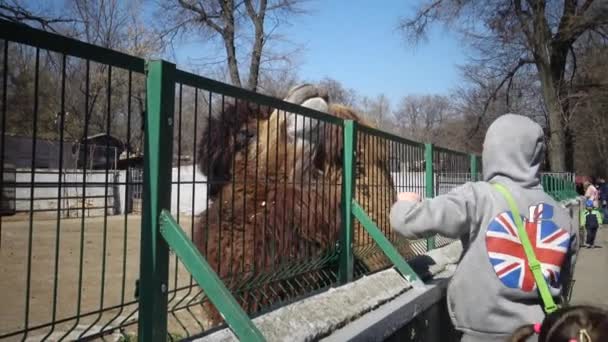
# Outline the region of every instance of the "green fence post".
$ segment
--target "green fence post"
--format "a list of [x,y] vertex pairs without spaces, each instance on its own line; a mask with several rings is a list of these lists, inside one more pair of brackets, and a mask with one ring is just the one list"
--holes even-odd
[[340,283],[345,284],[353,280],[354,259],[352,247],[353,239],[353,221],[352,206],[354,182],[354,168],[356,161],[355,149],[356,147],[356,123],[351,120],[344,120],[343,138],[344,144],[342,193],[342,226],[339,275]]
[[376,225],[373,221],[359,205],[356,201],[353,201],[352,206],[354,216],[359,220],[359,222],[377,244],[387,257],[391,261],[402,276],[414,287],[418,287],[425,286],[423,282],[395,247],[391,243],[380,229]]
[[476,155],[472,154],[470,156],[470,165],[471,181],[474,182],[478,181],[478,158]]
[[138,331],[138,340],[148,342],[167,341],[167,302],[169,249],[160,232],[160,214],[163,209],[170,209],[171,195],[171,176],[173,140],[174,84],[175,65],[164,61],[150,61],[146,68],[146,96],[147,106],[145,122],[144,171],[143,208],[141,231],[140,260],[139,320]]
[[570,174],[570,196],[573,198],[577,197],[576,181],[575,174],[571,173],[573,174]]
[[[425,143],[425,194],[426,198],[434,198],[434,189],[435,185],[434,178],[433,155],[433,145],[429,143]],[[431,250],[435,248],[435,237],[428,237],[427,240],[427,250]]]
[[184,266],[204,291],[210,300],[220,313],[230,328],[240,341],[265,341],[264,337],[235,299],[233,295],[221,280],[172,216],[169,211],[164,210],[161,215],[161,225],[160,230],[164,238],[171,247]]

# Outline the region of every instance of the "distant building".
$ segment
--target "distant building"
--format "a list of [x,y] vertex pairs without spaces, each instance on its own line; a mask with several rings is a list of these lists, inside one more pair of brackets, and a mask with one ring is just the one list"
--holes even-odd
[[121,140],[106,133],[101,133],[87,137],[82,138],[78,147],[78,168],[95,169],[117,169],[120,155],[127,149],[126,144],[121,141]]
[[38,168],[59,169],[60,165],[60,150],[63,150],[62,157],[63,161],[62,168],[73,168],[76,166],[77,156],[74,152],[74,147],[79,144],[76,142],[64,141],[63,144],[53,140],[39,138],[35,139],[26,136],[8,135],[4,136],[5,146],[1,146],[1,138],[0,141],[0,151],[4,151],[4,164],[10,164],[16,168]]
[[[4,163],[9,164],[18,169],[24,168],[51,169],[103,169],[107,166],[109,170],[116,169],[119,165],[120,155],[128,148],[121,140],[105,133],[101,133],[84,138],[79,141],[65,141],[61,142],[54,140],[13,135],[4,135],[5,146],[0,145],[0,151],[4,151]],[[59,162],[61,153],[63,162]]]

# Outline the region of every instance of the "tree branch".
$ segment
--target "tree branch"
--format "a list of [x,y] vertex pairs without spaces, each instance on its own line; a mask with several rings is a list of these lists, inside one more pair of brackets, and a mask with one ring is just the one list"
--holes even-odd
[[409,20],[402,20],[398,27],[400,29],[410,33],[414,40],[416,41],[425,35],[426,30],[428,23],[434,19],[434,15],[431,13],[435,10],[442,4],[443,0],[435,0],[427,6],[419,11],[413,19]]
[[532,34],[527,26],[526,22],[530,19],[530,14],[529,12],[522,9],[522,5],[521,0],[514,0],[514,6],[516,15],[520,23],[520,25],[527,39],[530,43],[533,43],[533,38]]
[[571,83],[570,84],[571,89],[573,85],[573,81],[576,73],[577,67],[577,61],[576,54],[574,50],[574,48],[572,45],[569,47],[572,57],[573,67],[569,83]]
[[556,40],[563,42],[573,42],[585,32],[589,30],[593,30],[608,24],[608,5],[605,3],[601,3],[594,11],[589,11],[588,9],[594,1],[590,0],[583,4],[584,12],[577,16],[569,16],[567,22],[563,17],[556,35]]
[[198,14],[200,20],[206,24],[211,28],[217,32],[223,35],[225,30],[211,19],[219,19],[221,15],[209,15],[202,4],[199,4],[199,6],[195,6],[195,5],[185,0],[178,0],[179,4],[185,9],[189,10],[197,14]]
[[248,14],[251,19],[254,23],[258,21],[258,15],[254,8],[251,0],[244,0],[244,3]]
[[[22,7],[16,4],[11,6],[4,3],[0,3],[0,18],[13,22],[22,23],[29,21],[35,22],[39,24],[43,29],[48,31],[57,32],[53,26],[53,24],[64,23],[71,23],[77,21],[73,19],[63,18],[52,18],[39,16],[34,14]],[[2,11],[8,12],[4,14]]]
[[604,32],[597,28],[592,28],[591,31],[597,34],[604,39],[608,40],[608,34]]
[[507,86],[506,95],[505,93],[506,99],[505,99],[507,110],[511,111],[510,110],[510,92],[511,90],[514,77],[510,77],[509,80],[509,82]]
[[587,0],[581,7],[579,13],[584,14],[592,4],[595,1],[593,0]]
[[482,113],[478,117],[475,125],[473,129],[469,133],[469,138],[472,138],[479,129],[481,127],[481,123],[486,114],[488,109],[491,102],[495,100],[498,93],[507,81],[510,81],[515,75],[520,68],[525,65],[534,63],[534,61],[527,59],[520,59],[518,63],[505,75],[497,87],[495,87],[490,96],[485,101]]

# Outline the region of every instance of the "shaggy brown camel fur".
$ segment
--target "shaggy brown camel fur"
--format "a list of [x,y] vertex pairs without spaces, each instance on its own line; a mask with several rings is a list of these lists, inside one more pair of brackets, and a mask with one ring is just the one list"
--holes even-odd
[[[279,266],[289,263],[305,262],[336,245],[341,227],[342,126],[301,116],[238,101],[226,109],[219,117],[212,117],[201,138],[198,150],[199,169],[208,177],[211,205],[198,219],[193,238],[194,243],[230,289],[239,290],[247,282],[275,272]],[[375,222],[387,222],[389,205],[395,200],[395,192],[391,176],[387,167],[387,145],[383,140],[361,135],[357,145],[357,190],[354,195]],[[337,104],[327,104],[327,99],[314,87],[305,84],[292,90],[285,100],[369,126],[353,109]],[[248,312],[254,312],[267,302],[274,302],[277,298],[261,298],[250,291],[242,290],[240,302]],[[367,254],[360,261],[371,271],[388,266],[387,260],[377,253]],[[354,246],[373,244],[360,225],[355,223]],[[214,312],[214,323],[220,317]]]

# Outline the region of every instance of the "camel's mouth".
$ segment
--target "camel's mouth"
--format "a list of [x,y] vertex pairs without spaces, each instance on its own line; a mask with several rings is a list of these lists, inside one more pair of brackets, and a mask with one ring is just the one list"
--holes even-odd
[[257,135],[254,131],[247,129],[243,129],[236,133],[235,142],[236,142],[235,146],[237,150],[241,150],[246,148],[249,146],[250,142],[254,140],[254,137],[255,139]]

